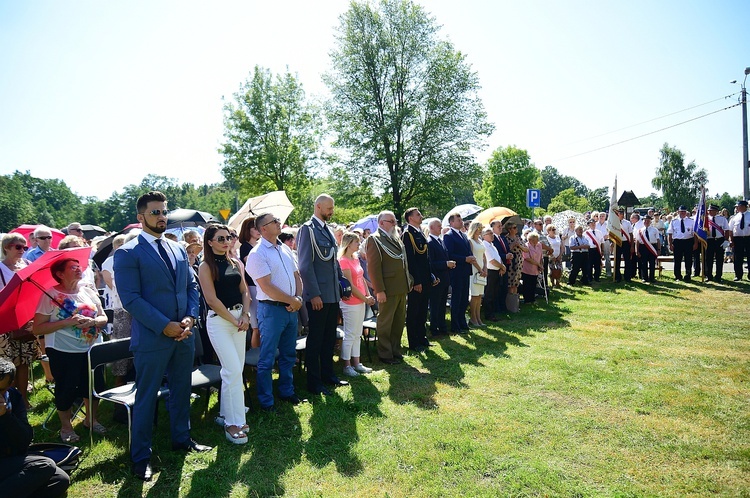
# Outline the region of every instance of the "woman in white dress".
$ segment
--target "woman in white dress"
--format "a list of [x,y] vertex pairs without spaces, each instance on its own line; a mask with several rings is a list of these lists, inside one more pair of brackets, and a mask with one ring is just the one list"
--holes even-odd
[[481,320],[481,302],[487,280],[487,261],[485,255],[485,248],[480,238],[483,227],[482,223],[478,222],[472,222],[468,230],[467,235],[470,240],[473,255],[476,259],[473,264],[473,270],[470,291],[470,316],[469,325],[476,327],[482,327],[486,325]]

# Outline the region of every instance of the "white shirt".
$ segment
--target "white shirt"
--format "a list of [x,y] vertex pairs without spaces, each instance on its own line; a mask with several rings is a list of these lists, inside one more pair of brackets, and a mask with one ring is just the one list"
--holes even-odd
[[608,239],[608,236],[609,232],[607,226],[607,222],[605,219],[605,223],[601,223],[597,222],[596,225],[596,230],[602,234],[602,240],[607,239]]
[[[729,229],[729,225],[727,219],[720,215],[718,215],[712,218],[709,215],[709,220],[713,221],[715,224],[725,231],[725,235]],[[709,225],[707,232],[707,238],[711,239],[715,238],[712,236],[714,228]],[[723,238],[722,234],[716,229],[716,238]]]
[[628,234],[628,239],[626,240],[622,233],[620,235],[624,242],[625,241],[632,241],[633,229],[632,224],[628,221],[624,219],[623,218],[620,222],[622,230],[623,231]]
[[487,260],[487,268],[493,270],[500,270],[500,267],[495,265],[491,263],[491,259],[500,262],[502,261],[497,250],[492,243],[483,240],[482,243],[485,248],[485,256]]
[[560,255],[561,247],[561,239],[558,237],[547,237],[548,245],[552,248],[553,252],[550,258],[556,258]]
[[[672,235],[672,239],[674,240],[693,239],[693,230],[694,220],[688,217],[682,218],[679,217],[672,220],[667,230],[667,233]],[[684,233],[682,230],[682,222],[684,222]]]
[[[744,213],[737,213],[731,217],[728,226],[732,230],[733,236],[750,236],[750,215],[747,211]],[[744,217],[744,229],[740,229],[740,225],[743,215]]]
[[[291,250],[287,245],[279,243],[274,245],[262,237],[249,254],[247,258],[246,272],[256,281],[261,278],[270,275],[270,282],[283,292],[291,296],[296,296],[295,273],[298,269]],[[261,286],[257,284],[257,300],[273,300],[263,290]]]
[[[638,234],[635,238],[637,243],[643,245],[644,243],[640,236],[641,232],[643,234],[643,238],[648,242],[655,246],[659,240],[659,235],[658,231],[655,227],[651,226],[647,227],[643,226],[638,232]],[[646,231],[648,231],[648,239],[645,238]]]
[[591,247],[590,241],[584,234],[580,237],[575,235],[569,238],[568,246],[571,248],[571,252],[587,252],[589,249],[572,249],[573,246],[578,246],[585,245]]

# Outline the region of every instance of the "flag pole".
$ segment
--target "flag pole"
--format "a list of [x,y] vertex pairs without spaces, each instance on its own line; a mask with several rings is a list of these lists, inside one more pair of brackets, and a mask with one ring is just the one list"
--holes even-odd
[[[619,244],[615,243],[613,245],[614,257],[613,266],[616,266],[618,263],[617,256],[616,258],[618,245]],[[616,267],[613,272],[612,276],[613,280],[613,282],[616,282],[616,275],[619,271],[619,267]]]

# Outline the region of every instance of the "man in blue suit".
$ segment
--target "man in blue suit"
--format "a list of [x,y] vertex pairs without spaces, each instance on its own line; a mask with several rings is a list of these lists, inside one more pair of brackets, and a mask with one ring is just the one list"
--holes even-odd
[[430,329],[432,337],[446,336],[448,333],[445,316],[451,270],[456,267],[456,262],[451,260],[441,238],[441,222],[438,220],[433,220],[428,226],[430,234],[429,236],[428,247],[431,271],[439,281],[431,291],[430,296]]
[[343,275],[337,260],[337,246],[335,238],[327,224],[334,212],[334,199],[325,193],[316,197],[313,217],[300,228],[297,235],[298,264],[303,286],[303,296],[309,316],[309,330],[306,346],[307,388],[310,393],[331,395],[327,385],[334,387],[349,385],[347,381],[340,380],[333,371],[333,357],[339,312],[340,291],[339,280]]
[[443,240],[450,259],[456,262],[456,267],[450,273],[451,291],[451,332],[461,334],[468,333],[469,329],[465,314],[468,305],[470,280],[472,273],[472,263],[476,261],[469,240],[463,230],[463,221],[461,215],[457,213],[449,214],[450,231],[444,235]]
[[199,300],[198,288],[185,251],[181,246],[162,237],[166,227],[168,210],[166,195],[152,190],[137,200],[137,218],[142,224],[143,232],[114,253],[114,267],[118,291],[124,308],[132,315],[131,349],[134,354],[137,392],[133,412],[131,453],[132,469],[135,476],[146,481],[151,480],[152,470],[150,465],[153,419],[162,378],[166,372],[170,392],[168,401],[172,446],[173,450],[210,451],[210,447],[196,443],[190,436],[189,421],[191,378],[195,345],[191,330],[198,312]]

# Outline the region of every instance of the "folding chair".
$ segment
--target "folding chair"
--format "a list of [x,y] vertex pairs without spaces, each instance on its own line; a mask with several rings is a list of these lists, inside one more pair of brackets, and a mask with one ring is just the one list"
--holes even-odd
[[368,355],[368,361],[372,363],[372,357],[370,347],[370,343],[376,343],[373,345],[377,346],[377,332],[376,328],[377,324],[377,315],[372,314],[371,308],[367,307],[367,313],[371,316],[367,316],[363,322],[363,332],[361,336],[361,342],[363,342]]
[[[133,382],[124,385],[111,388],[101,392],[96,391],[94,383],[94,374],[97,369],[104,368],[107,364],[115,361],[133,358],[133,354],[130,350],[130,338],[116,339],[93,345],[89,350],[88,355],[89,377],[89,403],[95,398],[119,404],[125,407],[128,415],[128,447],[130,448],[132,437],[132,408],[135,402],[136,388]],[[159,397],[163,397],[169,393],[168,387],[161,387],[157,395]],[[90,425],[90,432],[91,444],[93,447],[93,424]],[[155,412],[155,421],[157,416]]]
[[191,389],[206,389],[206,402],[205,408],[208,412],[211,388],[213,386],[218,387],[219,398],[221,394],[221,366],[213,364],[204,364],[202,360],[204,351],[200,333],[196,330],[193,335],[195,339],[195,359],[194,368],[191,374]]

